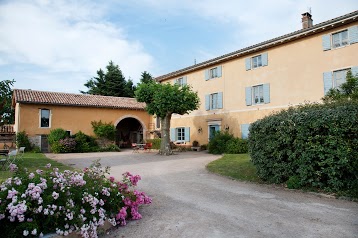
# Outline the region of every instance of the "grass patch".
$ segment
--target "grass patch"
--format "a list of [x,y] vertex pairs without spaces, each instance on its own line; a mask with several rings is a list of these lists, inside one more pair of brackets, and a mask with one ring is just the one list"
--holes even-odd
[[[37,169],[43,169],[49,163],[51,163],[52,167],[58,167],[60,171],[69,170],[73,170],[75,169],[71,167],[58,162],[50,159],[45,156],[44,154],[40,153],[25,153],[22,159],[20,159],[16,161],[16,165],[20,167],[26,168],[30,171],[34,171]],[[7,178],[12,177],[12,172],[11,172],[7,170],[0,170],[0,182],[4,182]]]
[[250,156],[247,154],[225,154],[223,157],[217,160],[210,162],[206,167],[209,171],[218,174],[235,179],[244,181],[257,182],[262,182],[256,174],[256,169],[250,160]]

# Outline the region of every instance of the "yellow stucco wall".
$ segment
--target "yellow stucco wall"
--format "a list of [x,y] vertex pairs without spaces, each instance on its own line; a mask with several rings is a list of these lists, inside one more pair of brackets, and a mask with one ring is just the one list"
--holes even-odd
[[[275,111],[304,103],[305,101],[314,102],[319,102],[324,95],[323,73],[358,66],[358,43],[339,48],[324,51],[322,47],[322,35],[342,31],[358,23],[356,22],[345,26],[332,29],[310,36],[247,55],[217,65],[222,65],[222,77],[205,80],[204,68],[199,70],[163,81],[173,83],[176,78],[187,76],[187,84],[192,86],[194,91],[197,91],[201,102],[200,108],[185,116],[174,115],[171,122],[171,127],[190,127],[190,141],[197,140],[202,144],[208,143],[208,124],[213,120],[221,121],[221,129],[227,126],[234,135],[240,137],[241,133],[240,125],[251,123]],[[261,84],[270,84],[270,103],[247,106],[245,100],[245,88]],[[205,95],[223,91],[223,109],[205,111]],[[245,59],[268,52],[268,65],[247,71],[245,67]],[[200,127],[203,129],[201,133],[197,133]],[[205,69],[216,67],[212,66]]]
[[[120,120],[129,117],[137,119],[143,125],[144,132],[148,129],[151,118],[147,112],[138,110],[117,109],[103,108],[76,107],[70,106],[39,105],[29,104],[21,104],[17,103],[15,110],[16,116],[15,127],[17,131],[21,131],[25,130],[29,136],[42,135],[49,134],[50,130],[57,128],[62,128],[71,131],[71,134],[76,134],[79,130],[88,135],[94,135],[92,130],[91,121],[97,121],[102,120],[102,122],[112,122],[115,127]],[[50,128],[40,128],[40,109],[47,109],[51,110],[51,117]]]

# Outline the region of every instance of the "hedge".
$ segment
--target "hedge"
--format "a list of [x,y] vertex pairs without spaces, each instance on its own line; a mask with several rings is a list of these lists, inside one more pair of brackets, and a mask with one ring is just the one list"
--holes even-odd
[[328,104],[308,104],[293,108],[288,109],[266,117],[251,124],[248,143],[250,156],[257,169],[257,173],[260,178],[269,182],[280,183],[288,181],[295,186],[307,186],[321,188],[332,191],[357,190],[358,186],[358,101],[347,101]]

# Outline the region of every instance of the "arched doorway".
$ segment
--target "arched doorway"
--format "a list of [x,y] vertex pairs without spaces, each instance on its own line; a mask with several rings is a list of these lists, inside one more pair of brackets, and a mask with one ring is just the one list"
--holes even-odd
[[128,117],[119,121],[116,127],[117,131],[116,142],[120,147],[131,147],[131,143],[143,143],[144,140],[143,135],[143,129],[142,125],[139,120],[135,119],[137,118]]

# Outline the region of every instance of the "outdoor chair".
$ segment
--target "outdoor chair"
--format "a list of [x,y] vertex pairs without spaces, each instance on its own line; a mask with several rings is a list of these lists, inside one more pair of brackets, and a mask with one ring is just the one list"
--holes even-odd
[[6,163],[8,169],[10,165],[10,164],[14,164],[16,162],[17,158],[17,150],[13,150],[9,152],[7,156]]
[[27,147],[20,147],[17,152],[17,155],[19,159],[22,159],[24,155],[25,151],[25,148]]
[[152,143],[146,143],[144,147],[144,151],[150,152],[152,147]]
[[136,143],[132,143],[132,153],[139,153],[139,148]]

